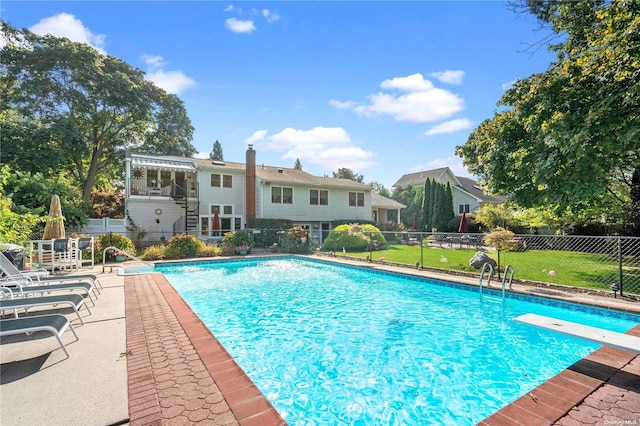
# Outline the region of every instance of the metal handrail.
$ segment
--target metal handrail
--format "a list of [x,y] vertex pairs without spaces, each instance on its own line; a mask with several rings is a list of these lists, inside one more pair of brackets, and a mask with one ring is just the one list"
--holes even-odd
[[480,298],[482,298],[483,292],[483,281],[485,273],[488,268],[489,274],[490,272],[487,282],[487,287],[491,286],[490,285],[491,278],[492,278],[494,273],[493,266],[489,263],[485,263],[483,266],[479,281]]
[[141,262],[146,265],[153,267],[155,267],[155,265],[154,264],[143,260],[117,247],[113,246],[109,246],[103,250],[102,263],[102,271],[104,274],[106,263],[106,255],[107,251],[112,250],[117,252],[131,259]]
[[505,296],[505,287],[507,276],[510,270],[509,286],[509,290],[512,290],[512,282],[514,274],[514,270],[512,266],[510,264],[505,267],[503,276],[502,281],[502,299],[504,304]]

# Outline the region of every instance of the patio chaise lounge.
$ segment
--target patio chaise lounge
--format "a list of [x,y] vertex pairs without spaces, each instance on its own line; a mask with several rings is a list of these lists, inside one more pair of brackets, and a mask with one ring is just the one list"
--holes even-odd
[[0,311],[13,309],[14,311],[15,317],[18,318],[17,309],[25,309],[25,311],[31,308],[45,306],[67,305],[73,308],[81,323],[84,324],[82,317],[80,316],[79,309],[84,305],[90,315],[91,312],[83,297],[77,294],[69,294],[65,295],[58,295],[20,298],[12,299],[4,299],[0,300]]
[[96,275],[90,274],[77,274],[66,276],[54,276],[52,275],[44,276],[40,274],[29,274],[28,271],[20,271],[4,256],[0,255],[0,272],[3,272],[6,277],[2,280],[8,279],[9,280],[22,282],[27,285],[29,285],[33,282],[46,283],[56,283],[85,281],[90,280],[98,290],[103,288]]
[[57,339],[67,358],[71,357],[61,337],[64,332],[68,328],[72,331],[77,342],[79,339],[69,320],[63,314],[52,314],[46,315],[29,316],[19,318],[0,320],[0,337],[12,335],[25,334],[41,331],[51,332]]
[[86,294],[94,307],[96,302],[91,294],[95,295],[95,289],[90,283],[82,282],[69,282],[57,284],[43,284],[26,286],[14,281],[0,281],[0,291],[4,291],[10,298],[14,298],[16,296],[24,296],[38,294],[44,295],[46,293],[66,291],[71,292],[76,291],[80,291]]

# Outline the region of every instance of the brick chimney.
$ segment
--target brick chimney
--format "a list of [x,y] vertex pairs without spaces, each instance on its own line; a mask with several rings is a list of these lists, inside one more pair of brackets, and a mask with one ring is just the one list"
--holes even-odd
[[253,148],[253,145],[249,144],[246,153],[246,186],[245,197],[246,221],[248,227],[250,221],[256,217],[256,152]]

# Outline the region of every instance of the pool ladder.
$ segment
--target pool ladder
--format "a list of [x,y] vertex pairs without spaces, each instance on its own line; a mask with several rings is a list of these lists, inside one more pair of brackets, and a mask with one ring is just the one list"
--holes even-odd
[[[502,295],[502,300],[504,304],[505,298],[505,291],[507,283],[507,277],[509,277],[508,282],[508,287],[510,291],[512,288],[512,282],[514,274],[514,269],[511,265],[507,265],[505,268],[501,283]],[[491,264],[485,263],[482,270],[479,281],[479,285],[480,297],[482,300],[483,292],[483,284],[485,272],[490,272],[487,280],[487,287],[490,287],[490,282],[494,274],[494,270]]]

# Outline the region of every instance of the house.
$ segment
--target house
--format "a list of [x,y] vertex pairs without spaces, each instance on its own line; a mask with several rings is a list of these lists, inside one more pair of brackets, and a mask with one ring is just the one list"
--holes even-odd
[[452,192],[454,212],[459,215],[466,213],[471,213],[480,208],[483,203],[504,203],[506,199],[500,196],[492,196],[484,193],[476,181],[465,177],[455,176],[449,167],[441,168],[403,175],[392,187],[395,187],[411,185],[416,186],[424,186],[427,179],[431,179],[437,182],[445,185],[449,182]]
[[187,232],[203,239],[219,237],[229,231],[245,229],[253,218],[286,219],[308,230],[314,243],[320,244],[325,239],[336,220],[370,221],[379,216],[386,220],[389,210],[399,209],[405,206],[385,198],[373,195],[371,187],[353,180],[312,175],[302,170],[256,164],[256,152],[250,144],[246,152],[246,163],[156,155],[127,152],[125,164],[125,208],[130,221],[145,232],[147,241],[167,239],[178,233]]

